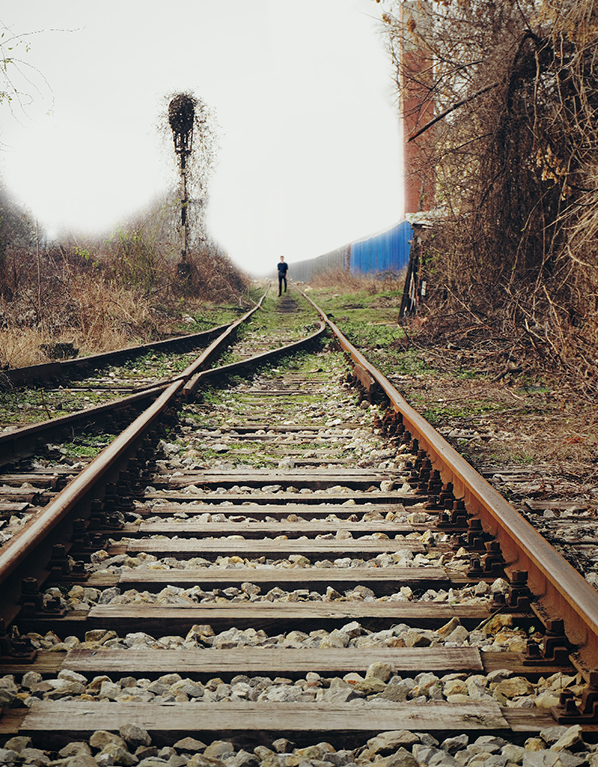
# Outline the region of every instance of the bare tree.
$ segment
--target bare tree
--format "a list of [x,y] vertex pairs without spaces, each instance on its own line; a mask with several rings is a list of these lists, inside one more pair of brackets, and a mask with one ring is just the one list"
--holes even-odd
[[7,104],[15,115],[25,113],[28,106],[37,98],[46,98],[52,93],[49,85],[43,74],[23,57],[30,51],[30,39],[39,32],[32,32],[16,33],[9,27],[0,22],[0,104]]

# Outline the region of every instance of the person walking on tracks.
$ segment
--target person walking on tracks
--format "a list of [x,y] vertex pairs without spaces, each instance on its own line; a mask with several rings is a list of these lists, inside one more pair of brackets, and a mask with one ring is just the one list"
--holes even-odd
[[278,296],[280,297],[282,293],[282,286],[284,282],[284,292],[287,293],[287,280],[288,264],[284,261],[284,256],[280,256],[280,261],[277,266],[278,268]]

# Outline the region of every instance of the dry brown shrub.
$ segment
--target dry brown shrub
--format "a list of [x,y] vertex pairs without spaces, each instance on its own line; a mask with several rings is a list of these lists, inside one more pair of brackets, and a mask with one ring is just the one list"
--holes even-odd
[[316,274],[310,281],[310,285],[315,288],[334,288],[340,293],[358,293],[364,291],[371,295],[385,291],[401,291],[403,286],[405,276],[401,273],[389,272],[377,274],[354,274],[344,269],[339,268]]
[[[166,337],[172,334],[182,311],[191,312],[205,301],[241,301],[247,288],[246,280],[224,255],[207,248],[200,254],[189,256],[194,268],[189,278],[181,281],[174,261],[160,258],[145,261],[151,267],[144,273],[142,260],[130,259],[121,272],[116,267],[122,260],[122,253],[103,255],[87,249],[61,247],[41,256],[39,279],[37,261],[25,250],[11,250],[6,259],[0,294],[0,367],[13,367],[44,363],[49,359],[41,346],[57,342],[70,342],[83,354],[98,353]],[[135,255],[148,253],[145,244],[137,242]]]
[[212,246],[200,248],[190,253],[187,259],[191,265],[191,272],[185,290],[186,295],[192,295],[199,299],[215,301],[240,301],[247,292],[249,285],[248,278],[239,271],[225,254],[216,247]]
[[[513,352],[536,355],[536,361],[567,375],[587,390],[598,390],[598,342],[596,314],[598,299],[598,71],[598,8],[592,0],[503,0],[499,3],[445,0],[435,3],[418,0],[409,27],[401,24],[398,3],[389,3],[397,15],[385,14],[387,37],[397,65],[399,89],[406,95],[420,94],[419,114],[430,115],[430,103],[438,119],[432,127],[423,119],[411,136],[420,131],[419,165],[410,170],[434,183],[437,207],[443,212],[433,240],[428,241],[425,255],[435,317],[471,317],[492,336],[513,341]],[[402,56],[405,47],[413,54]]]
[[[23,299],[9,302],[0,302],[3,327],[0,337],[0,365],[11,367],[38,364],[49,361],[42,346],[56,341],[72,343],[83,354],[99,353],[167,335],[169,326],[174,325],[174,317],[161,329],[156,311],[146,297],[137,292],[114,286],[100,278],[65,284],[63,293],[51,289],[52,302],[43,304],[41,314],[38,306],[26,309],[35,302],[36,290],[23,291]],[[44,300],[49,295],[44,291]]]

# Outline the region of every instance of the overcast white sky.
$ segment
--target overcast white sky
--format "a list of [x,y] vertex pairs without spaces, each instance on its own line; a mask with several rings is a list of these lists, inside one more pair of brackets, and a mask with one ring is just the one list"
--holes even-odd
[[171,0],[22,0],[8,4],[0,11],[0,21],[17,34],[41,30],[28,38],[32,49],[21,57],[42,74],[31,72],[31,84],[16,81],[35,98],[26,113],[0,108],[0,173],[15,198],[24,203],[51,235],[64,229],[108,233],[171,184],[175,159],[157,127],[166,94],[191,90],[215,110],[221,132],[219,162],[211,187],[209,222],[212,235],[242,268],[256,275],[272,269],[281,254],[291,262],[318,255],[396,223],[402,216],[403,199],[399,123],[392,85],[392,70],[376,25],[380,7],[372,0]]

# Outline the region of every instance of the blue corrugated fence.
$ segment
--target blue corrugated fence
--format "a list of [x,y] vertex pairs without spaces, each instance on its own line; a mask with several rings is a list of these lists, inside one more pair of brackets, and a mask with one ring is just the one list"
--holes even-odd
[[383,232],[357,241],[315,258],[289,263],[289,274],[293,280],[308,282],[317,274],[323,274],[336,269],[347,270],[354,274],[379,273],[388,271],[397,272],[407,267],[409,262],[411,241],[413,236],[413,229],[410,223],[405,220]]
[[390,271],[398,271],[408,266],[410,251],[410,244],[413,234],[412,225],[407,221],[403,221],[386,231],[351,244],[350,269],[352,273],[366,273]]

